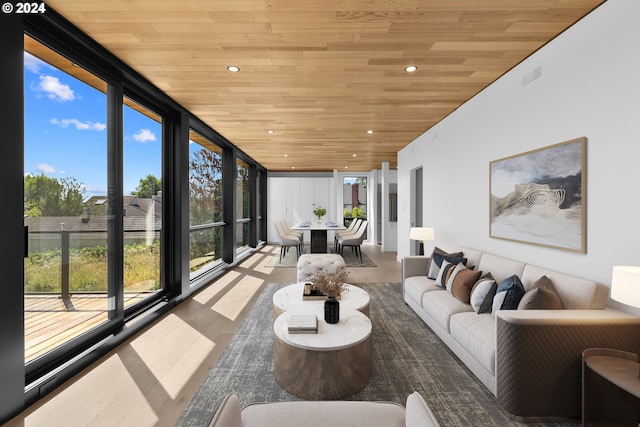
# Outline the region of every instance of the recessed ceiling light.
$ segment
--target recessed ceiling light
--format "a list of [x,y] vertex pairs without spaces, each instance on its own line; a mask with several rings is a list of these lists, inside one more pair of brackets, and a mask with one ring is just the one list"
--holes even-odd
[[236,66],[228,66],[227,69],[228,71],[233,72],[239,72],[240,70],[240,68]]
[[346,169],[348,169],[348,166],[343,167]]
[[368,134],[372,134],[375,132],[372,130],[368,130],[367,132]]
[[352,154],[352,157],[357,157],[357,154]]
[[272,130],[268,130],[267,132],[268,134],[272,134],[275,132]]
[[291,169],[295,169],[295,166],[292,166]]
[[284,154],[284,157],[288,157],[288,154]]
[[405,71],[409,73],[415,72],[417,70],[417,66],[413,65],[408,65],[410,66],[405,67]]

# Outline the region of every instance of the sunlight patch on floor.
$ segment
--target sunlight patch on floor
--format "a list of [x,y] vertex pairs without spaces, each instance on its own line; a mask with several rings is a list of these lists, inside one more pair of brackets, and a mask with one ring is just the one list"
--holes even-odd
[[212,309],[222,315],[233,321],[237,319],[239,315],[252,300],[252,297],[260,290],[261,286],[264,282],[263,280],[255,277],[245,276],[226,293],[217,303],[213,305]]
[[[146,334],[142,335],[131,342],[131,346],[136,352],[141,360],[172,399],[177,397],[190,377],[194,374],[215,347],[214,343],[176,315],[171,314],[161,320],[158,325],[157,333]],[[179,347],[182,351],[175,351]]]
[[[138,420],[145,420],[135,425],[142,426],[154,426],[159,420],[153,409],[147,402],[144,391],[138,386],[137,382],[118,355],[114,355],[101,363],[85,376],[71,385],[62,393],[55,395],[38,409],[26,417],[23,426],[30,427],[46,426],[50,427],[65,426],[134,425],[124,419],[133,416]],[[109,419],[105,419],[105,414],[109,414]],[[100,383],[100,387],[95,386]]]
[[233,271],[231,271],[222,276],[206,287],[193,296],[193,300],[201,304],[206,305],[224,289],[230,283],[239,277],[240,273]]

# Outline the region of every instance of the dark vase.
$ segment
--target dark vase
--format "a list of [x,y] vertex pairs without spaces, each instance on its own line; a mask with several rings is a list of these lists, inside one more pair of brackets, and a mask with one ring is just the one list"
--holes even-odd
[[324,306],[324,314],[325,322],[330,324],[334,324],[339,322],[339,301],[334,298],[336,297],[329,296],[327,300],[325,301]]

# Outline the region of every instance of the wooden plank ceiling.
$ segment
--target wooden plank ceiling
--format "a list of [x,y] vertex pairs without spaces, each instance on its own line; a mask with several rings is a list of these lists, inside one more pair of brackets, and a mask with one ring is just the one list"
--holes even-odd
[[[398,151],[517,64],[599,5],[603,0],[149,0],[47,0],[48,4],[197,116],[271,171],[346,171],[367,171],[380,168],[383,161],[396,168]],[[403,71],[410,64],[419,67],[413,74]],[[231,64],[241,69],[236,74],[226,70]]]

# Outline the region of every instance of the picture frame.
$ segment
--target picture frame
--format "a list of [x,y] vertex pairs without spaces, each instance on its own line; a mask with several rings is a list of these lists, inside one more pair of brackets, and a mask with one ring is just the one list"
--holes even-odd
[[586,253],[586,137],[581,137],[496,160],[490,162],[490,204],[489,221],[490,237],[500,239],[531,244],[579,253]]

